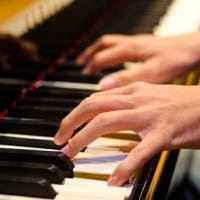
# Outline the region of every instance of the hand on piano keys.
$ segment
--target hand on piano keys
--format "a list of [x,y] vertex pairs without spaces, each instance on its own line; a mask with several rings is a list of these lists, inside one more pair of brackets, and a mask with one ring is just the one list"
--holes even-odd
[[37,48],[36,44],[26,40],[20,39],[11,35],[12,34],[4,33],[0,33],[0,68],[9,70],[11,67],[11,65],[9,63],[9,54],[14,54],[19,56],[19,58],[24,59],[30,60],[34,61],[39,59],[39,54],[38,56]]
[[[130,152],[126,158],[116,168],[108,180],[108,184],[119,186],[126,182],[133,174],[149,160],[158,153],[162,151],[180,148],[200,148],[200,139],[198,120],[200,116],[199,109],[200,91],[198,86],[161,85],[150,84],[142,82],[138,82],[119,88],[105,91],[94,94],[84,100],[68,115],[62,121],[60,127],[55,138],[55,142],[60,145],[65,144],[68,140],[68,144],[61,151],[72,158],[86,146],[100,136],[106,135],[106,133],[117,132],[127,129],[136,132],[141,140]],[[84,127],[71,138],[73,132],[80,126],[87,123]],[[191,128],[193,133],[191,136]]]
[[[63,186],[56,183],[48,184],[47,175],[52,177],[52,168],[57,179],[63,177],[59,169],[52,164],[52,160],[65,157],[53,142],[53,137],[63,116],[78,104],[82,99],[99,90],[97,83],[102,74],[98,76],[82,75],[79,67],[73,61],[80,52],[104,33],[124,33],[129,34],[141,32],[151,32],[160,19],[171,0],[156,0],[152,1],[146,0],[117,0],[111,1],[103,0],[99,1],[83,0],[47,0],[30,1],[24,0],[12,2],[12,5],[31,4],[28,9],[21,12],[0,26],[1,31],[9,32],[24,39],[28,39],[38,45],[42,60],[38,62],[26,62],[15,60],[12,64],[14,70],[10,73],[1,73],[0,84],[1,97],[1,140],[2,147],[8,146],[8,152],[21,152],[13,149],[22,149],[29,155],[26,161],[14,161],[4,162],[9,156],[2,157],[0,162],[2,171],[1,183],[7,188],[0,187],[2,189],[0,197],[4,199],[24,199],[42,197],[54,199],[102,199],[138,199],[151,198],[154,179],[157,175],[157,164],[161,155],[154,157],[149,165],[143,167],[148,170],[142,170],[139,183],[135,181],[130,185],[133,196],[126,198],[127,187],[111,187],[106,185],[106,180],[100,181],[75,178],[71,179],[65,178]],[[96,177],[95,166],[102,171],[103,166],[109,167],[105,174],[97,173],[101,177],[108,178],[116,166],[128,153],[123,149],[131,150],[136,144],[135,139],[127,139],[119,142],[111,140],[107,148],[105,139],[100,138],[87,146],[85,152],[77,154],[73,160],[75,167],[73,171],[77,176],[81,174],[87,175],[88,160],[96,161],[90,165],[91,176]],[[43,151],[48,151],[47,155],[54,158],[46,163],[42,159],[33,164],[29,163],[34,150],[39,154]],[[165,199],[167,180],[162,188],[162,194],[159,189],[157,194],[163,195],[160,199]],[[13,14],[10,4],[7,8]],[[192,6],[186,6],[188,10],[192,10]],[[85,165],[84,169],[80,168],[81,164]],[[9,1],[1,1],[9,5]],[[5,171],[9,177],[3,176]],[[192,5],[191,1],[186,1],[184,1]],[[20,160],[20,155],[15,157]],[[115,156],[110,156],[109,152]],[[17,181],[14,179],[18,176]]]
[[97,73],[103,69],[114,66],[124,62],[141,62],[131,67],[130,70],[125,69],[106,76],[99,82],[103,89],[109,89],[122,86],[137,81],[144,81],[152,83],[168,83],[174,79],[183,75],[190,71],[199,65],[200,43],[200,34],[198,33],[184,35],[163,37],[148,34],[144,35],[129,36],[123,35],[107,35],[103,36],[83,51],[81,55],[77,59],[77,63],[80,64],[86,65],[82,73],[92,74]]

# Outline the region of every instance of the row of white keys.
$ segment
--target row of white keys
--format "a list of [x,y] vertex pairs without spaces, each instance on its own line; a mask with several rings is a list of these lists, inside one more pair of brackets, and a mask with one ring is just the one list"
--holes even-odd
[[116,200],[123,200],[130,192],[130,188],[124,187],[120,187],[108,186],[106,182],[104,181],[94,180],[82,178],[75,178],[71,179],[67,179],[65,180],[65,184],[63,186],[59,185],[53,185],[54,188],[58,193],[59,194],[57,198],[59,198],[59,195],[71,198],[71,197],[79,199],[86,198],[84,199],[89,199]]
[[[122,187],[107,186],[106,182],[104,181],[93,180],[87,179],[78,178],[74,178],[72,179],[66,179],[64,185],[53,185],[53,187],[57,193],[58,193],[54,199],[55,200],[62,200],[66,199],[71,200],[118,200],[123,200],[130,192],[130,188]],[[3,200],[19,200],[17,199],[24,200],[45,200],[42,198],[26,197],[14,195],[8,195],[0,194],[0,199]]]
[[78,175],[80,173],[102,175],[102,174],[108,177],[114,170],[119,164],[127,155],[131,150],[133,148],[137,145],[138,142],[133,140],[132,141],[128,140],[123,140],[119,139],[109,138],[100,137],[90,144],[85,151],[86,152],[81,152],[77,154],[77,155],[73,160],[75,164],[74,173]]
[[[117,139],[100,137],[88,146],[85,152],[81,152],[73,159],[75,166],[74,171],[75,175],[80,173],[80,172],[84,173],[101,174],[107,174],[107,178],[113,171],[116,167],[124,158],[127,154],[138,142],[121,139]],[[73,200],[86,199],[106,199],[121,200],[128,196],[131,190],[132,184],[127,187],[115,187],[107,186],[106,180],[104,181],[87,179],[85,178],[66,178],[63,185],[58,185],[54,184],[52,185],[55,190],[58,194],[55,198],[55,200],[69,199]],[[11,195],[5,195],[1,194],[0,199],[5,199],[9,200],[14,199],[23,199],[22,196],[18,197]],[[32,198],[26,197],[27,200],[29,199],[39,200],[42,198]],[[33,150],[37,150],[39,148],[32,148]],[[51,140],[50,137],[46,139]],[[20,148],[26,148],[25,146]],[[8,148],[11,148],[9,145]],[[14,148],[18,147],[13,147]]]
[[[100,137],[86,147],[85,152],[81,152],[73,159],[75,166],[74,171],[75,175],[87,173],[93,174],[98,176],[103,174],[109,176],[124,158],[127,156],[128,152],[137,145],[138,141],[112,138]],[[68,195],[68,192],[70,192],[70,196],[77,196],[73,194],[78,194],[77,198],[85,197],[89,199],[116,200],[121,200],[130,195],[133,185],[128,185],[125,187],[115,187],[107,186],[106,180],[104,181],[94,180],[82,178],[75,178],[73,179],[66,179],[63,187],[60,185],[54,185],[55,190],[60,192],[58,194],[64,194]],[[68,189],[64,190],[66,186]]]

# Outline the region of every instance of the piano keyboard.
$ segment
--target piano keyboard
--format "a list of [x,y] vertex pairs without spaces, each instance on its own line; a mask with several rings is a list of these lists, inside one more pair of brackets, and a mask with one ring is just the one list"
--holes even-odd
[[[39,46],[42,60],[35,62],[29,62],[17,59],[13,55],[9,55],[13,69],[10,73],[2,71],[0,77],[0,90],[3,95],[0,99],[1,118],[0,123],[0,169],[0,199],[28,199],[32,200],[49,199],[63,200],[67,198],[71,200],[97,199],[122,199],[126,200],[151,198],[156,191],[152,182],[156,176],[159,182],[159,177],[156,173],[157,166],[162,156],[158,155],[143,167],[130,182],[121,187],[106,186],[106,180],[116,166],[139,141],[134,133],[116,133],[109,137],[101,137],[88,146],[71,161],[65,155],[60,152],[60,147],[53,145],[53,137],[58,128],[60,120],[84,98],[96,91],[101,90],[97,84],[98,80],[104,75],[113,71],[105,71],[96,76],[83,76],[80,72],[83,66],[76,66],[72,60],[88,45],[104,33],[124,33],[128,34],[144,32],[154,32],[162,35],[162,24],[159,23],[160,19],[165,25],[171,11],[176,12],[181,3],[187,1],[156,0],[152,1],[144,0],[133,1],[129,0],[98,1],[80,0],[47,0],[29,1],[28,8],[12,16],[10,20],[4,20],[0,27],[0,31],[7,31],[23,38],[36,42]],[[167,188],[162,189],[164,198]],[[160,17],[167,12],[167,17]],[[166,180],[164,187],[169,184]],[[118,66],[114,71],[122,67]],[[198,4],[196,0],[194,7]]]

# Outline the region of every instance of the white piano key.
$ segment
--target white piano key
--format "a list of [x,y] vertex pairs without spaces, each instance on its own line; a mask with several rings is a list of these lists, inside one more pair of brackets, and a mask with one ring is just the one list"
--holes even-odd
[[42,82],[38,82],[38,86],[47,86],[51,87],[68,88],[76,89],[91,90],[98,91],[102,89],[100,86],[101,85],[95,84],[83,83],[73,82],[69,82],[65,81],[67,82],[53,81],[40,81]]
[[19,149],[32,150],[37,151],[41,151],[39,150],[46,151],[59,152],[60,150],[53,149],[45,148],[32,147],[22,146],[8,145],[0,144],[0,148],[9,149],[14,149],[12,150]]
[[114,170],[119,164],[127,155],[128,154],[119,153],[111,154],[108,152],[103,155],[94,157],[94,154],[88,154],[88,155],[87,159],[85,154],[85,158],[79,159],[76,157],[73,161],[73,162],[75,165],[74,170],[73,170],[76,176],[78,176],[79,173],[84,174],[82,173],[93,174],[98,177],[98,175],[103,175],[108,178]]
[[[138,144],[138,141],[130,140],[120,139],[114,138],[100,137],[98,138],[90,144],[89,143],[87,150],[86,148],[86,152],[90,152],[91,153],[95,151],[97,152],[99,149],[102,153],[104,149],[105,152],[106,151],[123,152],[127,153],[128,152]],[[118,134],[117,132],[116,134]]]
[[64,185],[59,185],[53,184],[53,188],[60,194],[62,194],[71,197],[75,196],[86,197],[96,199],[113,200],[120,200],[124,199],[128,194],[129,196],[131,186],[129,187],[124,187],[108,186],[106,182],[104,181],[92,180],[86,179],[74,178],[72,179],[66,179]]
[[[132,188],[131,184],[125,187],[109,186],[108,187],[107,182],[103,181],[86,179],[78,178],[73,178],[71,179],[67,178],[66,177],[64,185],[52,184],[52,186],[57,193],[56,198],[55,196],[54,200],[63,200],[67,198],[69,200],[119,200],[123,200],[126,198],[125,197],[129,196],[132,189]],[[20,199],[21,200],[45,200],[42,198],[26,197],[11,195],[7,195],[1,194],[0,196],[0,200],[16,200]]]
[[107,176],[108,177],[125,157],[127,156],[128,152],[130,152],[132,148],[133,148],[139,143],[136,141],[117,139],[100,137],[90,144],[86,148],[85,152],[81,152],[77,154],[73,160],[73,162],[75,165],[74,170],[75,174],[82,173],[88,173],[97,175],[97,177],[102,174]]
[[158,26],[154,28],[154,31],[153,31],[156,35],[160,35],[165,36],[182,34],[195,32],[199,30],[200,20],[200,1],[198,0],[174,0],[169,7],[166,13],[160,20],[160,22]]
[[53,137],[45,136],[28,135],[23,134],[9,133],[1,133],[0,131],[0,136],[10,137],[13,138],[11,137],[16,138],[30,139],[34,139],[48,141],[54,141],[54,138]]

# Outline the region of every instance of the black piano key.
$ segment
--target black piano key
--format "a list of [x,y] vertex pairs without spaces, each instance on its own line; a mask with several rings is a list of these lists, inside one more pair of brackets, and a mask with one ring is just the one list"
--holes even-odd
[[[50,121],[48,121],[40,119],[41,120],[33,119],[22,119],[8,118],[4,118],[0,120],[0,133],[3,134],[3,133],[24,135],[33,136],[43,136],[54,137],[59,128],[59,126],[60,122]],[[72,135],[76,134],[81,129],[85,126],[83,125],[76,129]],[[35,145],[40,144],[35,141]],[[53,147],[55,145],[51,144],[53,145],[49,144]],[[47,142],[45,145],[49,146],[48,145]],[[43,144],[45,143],[44,141]]]
[[18,70],[18,69],[22,70],[22,69],[26,70],[28,69],[33,70],[33,69],[37,71],[41,71],[47,69],[48,66],[52,64],[52,62],[48,60],[42,59],[38,58],[40,59],[34,61],[26,60],[25,60],[21,58],[19,58],[15,56],[14,56],[10,58],[9,57],[9,62],[12,66],[13,68]]
[[51,74],[47,74],[47,77],[46,75],[45,80],[52,81],[62,81],[73,82],[90,83],[98,83],[98,81],[103,77],[100,75],[87,75],[72,71],[67,70],[65,71],[57,72],[57,71]]
[[[0,70],[0,77],[3,78],[1,77],[6,78],[23,78],[21,79],[25,78],[30,80],[34,80],[39,74],[39,71],[37,71],[33,69],[27,69],[25,70],[26,69],[21,70],[19,69],[15,69],[14,71],[14,69],[10,71],[4,70]],[[28,68],[28,66],[26,67]]]
[[58,98],[50,97],[42,97],[44,96],[38,97],[32,97],[28,96],[23,98],[18,101],[17,105],[28,105],[35,106],[33,105],[42,106],[46,105],[51,106],[60,106],[65,107],[69,106],[70,107],[74,107],[78,105],[78,104],[82,101],[76,98],[69,98],[71,97],[66,98],[56,97]]
[[0,144],[7,145],[21,146],[26,147],[36,148],[47,149],[60,150],[65,145],[56,145],[53,140],[53,138],[52,136],[52,140],[44,139],[37,138],[33,137],[25,137],[27,135],[23,135],[24,137],[19,137],[20,135],[20,133],[13,133],[10,135],[9,133],[9,135],[5,133],[1,133],[0,136]]
[[58,57],[60,54],[60,52],[64,49],[58,49],[50,48],[40,47],[39,50],[39,55],[43,58],[53,60],[55,61]]
[[24,118],[43,119],[48,120],[59,121],[69,113],[72,109],[72,107],[63,107],[47,106],[49,105],[43,106],[37,106],[39,105],[32,106],[22,105],[18,105],[9,109],[7,116],[10,117],[14,117],[18,118],[20,117]]
[[35,90],[30,92],[27,92],[27,96],[36,97],[40,96],[45,97],[51,97],[58,98],[56,97],[67,98],[77,98],[82,100],[83,99],[86,97],[87,97],[93,93],[95,91],[89,90],[76,89],[68,88],[62,88],[41,86]]
[[11,95],[13,94],[7,95],[7,94],[3,96],[0,96],[0,112],[4,111],[6,108],[10,107],[12,103],[16,100],[16,97],[14,96]]
[[[71,4],[71,5],[64,8],[59,12],[51,18],[50,18],[43,23],[44,24],[39,25],[34,29],[30,32],[28,34],[24,35],[24,38],[29,39],[35,41],[35,37],[37,40],[38,44],[46,38],[48,38],[48,31],[50,33],[50,37],[49,38],[56,38],[54,34],[52,37],[52,32],[64,32],[65,38],[65,40],[72,41],[77,37],[77,35],[88,29],[95,18],[100,15],[100,14],[107,5],[107,1],[103,0],[104,1],[95,2],[95,4],[94,4],[87,0],[87,1],[83,0],[85,1],[76,1]],[[68,43],[63,41],[63,45],[68,45],[66,44]],[[79,15],[74,15],[74,13],[79,13]],[[41,37],[39,33],[43,33],[42,36]],[[59,28],[62,27],[62,29]]]
[[18,161],[33,162],[33,163],[37,162],[50,163],[55,165],[62,170],[66,177],[73,177],[73,168],[74,166],[72,162],[67,156],[60,152],[50,151],[37,150],[25,149],[21,149],[13,148],[15,149],[6,148],[2,148],[1,146],[0,151],[0,156],[1,160],[8,161]]
[[[58,72],[62,72],[60,71],[65,72],[63,71],[67,72],[69,69],[69,71],[80,72],[84,69],[85,66],[83,65],[76,64],[74,60],[72,60],[67,57],[67,59],[64,63],[60,64],[57,64],[56,67],[56,71]],[[112,73],[120,70],[125,69],[123,65],[116,65],[118,66],[113,66],[109,68],[103,69],[99,74],[99,78],[100,78],[104,75],[109,74],[107,73]]]
[[11,79],[6,79],[0,78],[0,89],[1,95],[6,96],[4,95],[8,95],[12,96],[11,95],[16,98],[17,97],[20,95],[23,89],[27,88],[30,82],[31,81],[22,81],[19,79],[20,80],[15,79],[17,80]]
[[34,163],[21,161],[22,162],[14,161],[0,161],[0,177],[2,173],[3,174],[5,175],[8,174],[14,176],[18,175],[23,176],[35,177],[39,177],[47,179],[50,183],[61,184],[64,180],[65,176],[63,172],[56,166],[52,164],[46,163],[41,163],[43,162],[38,163]]
[[49,183],[46,179],[37,177],[21,176],[13,176],[8,174],[6,175],[1,174],[0,177],[0,193],[8,194],[13,195],[19,195],[36,197],[47,198],[51,198],[53,199],[56,195],[56,193]]
[[79,72],[82,70],[83,70],[84,66],[85,65],[82,65],[76,64],[74,60],[72,59],[67,58],[67,59],[64,63],[56,64],[56,70],[73,70]]
[[22,134],[44,136],[49,136],[54,137],[54,136],[57,131],[59,127],[60,122],[50,121],[42,120],[26,119],[4,118],[0,120],[0,130],[1,132],[5,132],[12,133],[12,132]]

